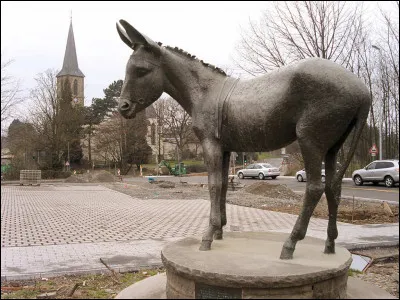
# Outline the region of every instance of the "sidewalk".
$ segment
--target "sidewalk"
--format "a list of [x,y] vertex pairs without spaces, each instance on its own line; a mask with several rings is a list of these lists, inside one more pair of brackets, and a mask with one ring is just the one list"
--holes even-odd
[[[209,200],[183,200],[137,199],[98,185],[75,185],[63,186],[43,185],[38,187],[3,186],[1,190],[2,207],[1,246],[1,275],[3,280],[43,277],[65,274],[107,271],[106,267],[100,262],[100,257],[111,267],[119,271],[137,270],[142,267],[161,266],[160,250],[168,243],[187,236],[201,236],[208,224],[209,210]],[[228,223],[225,227],[225,231],[273,231],[290,233],[297,217],[293,215],[227,204],[227,213]],[[398,245],[399,239],[399,224],[357,225],[338,223],[339,236],[336,243],[350,249],[375,246]],[[327,220],[312,218],[306,235],[326,240]]]
[[[41,184],[57,183],[61,183],[64,182],[65,179],[41,179]],[[2,182],[1,180],[1,185],[7,185],[11,184],[18,185],[20,184],[20,180],[3,180]]]

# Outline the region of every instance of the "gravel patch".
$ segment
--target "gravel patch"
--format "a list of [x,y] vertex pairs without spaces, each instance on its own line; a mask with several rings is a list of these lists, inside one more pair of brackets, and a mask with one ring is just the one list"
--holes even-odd
[[[371,266],[363,273],[357,274],[353,276],[357,278],[375,285],[385,290],[394,296],[399,298],[399,284],[398,280],[399,276],[399,263],[398,259],[399,253],[399,247],[391,247],[389,248],[380,248],[368,249],[356,252],[359,254],[364,254],[369,256],[373,258],[373,262]],[[386,259],[383,262],[379,259],[383,257]],[[374,263],[375,260],[378,263]]]

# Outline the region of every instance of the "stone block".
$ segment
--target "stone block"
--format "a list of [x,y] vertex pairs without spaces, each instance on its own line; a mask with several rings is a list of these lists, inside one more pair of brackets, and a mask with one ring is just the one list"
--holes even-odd
[[181,276],[170,270],[167,270],[167,291],[166,289],[168,299],[193,299],[195,296],[195,285],[194,281],[193,281]]

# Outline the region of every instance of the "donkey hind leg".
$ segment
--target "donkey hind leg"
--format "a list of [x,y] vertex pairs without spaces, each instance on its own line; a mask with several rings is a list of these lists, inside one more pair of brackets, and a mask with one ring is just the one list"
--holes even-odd
[[290,235],[284,244],[281,252],[280,259],[292,259],[296,244],[300,240],[304,239],[310,219],[314,210],[320,199],[324,190],[323,184],[321,181],[321,168],[323,155],[321,149],[317,148],[309,138],[298,139],[300,147],[303,157],[307,174],[307,178],[306,191],[304,197],[302,209],[298,217],[294,227]]
[[230,156],[230,152],[224,152],[223,155],[222,177],[222,185],[220,201],[221,224],[221,225],[220,229],[217,229],[214,234],[214,238],[215,240],[219,240],[223,238],[223,226],[225,226],[227,222],[226,213],[226,195],[228,186],[229,164]]
[[338,236],[337,223],[337,218],[338,206],[340,202],[341,196],[341,190],[342,178],[337,178],[336,173],[337,165],[336,160],[339,147],[336,147],[329,150],[326,156],[325,163],[326,180],[325,185],[325,193],[327,200],[328,205],[329,217],[327,232],[327,240],[326,240],[324,253],[329,254],[335,253],[335,240]]
[[207,229],[203,235],[201,245],[199,250],[204,251],[211,249],[211,244],[213,240],[213,235],[216,230],[221,229],[221,211],[220,209],[222,185],[223,178],[222,174],[223,158],[223,152],[220,145],[217,141],[213,140],[204,140],[202,144],[208,171],[208,185],[209,189],[211,206],[210,211],[210,218],[209,225]]

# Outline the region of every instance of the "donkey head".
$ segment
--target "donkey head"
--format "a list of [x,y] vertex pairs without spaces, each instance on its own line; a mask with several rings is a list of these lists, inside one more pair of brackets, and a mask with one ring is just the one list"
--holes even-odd
[[163,92],[163,72],[161,66],[161,59],[162,55],[160,46],[156,43],[135,29],[126,21],[120,19],[120,23],[125,31],[122,30],[117,22],[117,30],[123,42],[134,50],[127,63],[125,79],[123,84],[118,109],[122,116],[126,118],[134,118],[136,114],[150,105],[160,97]]

